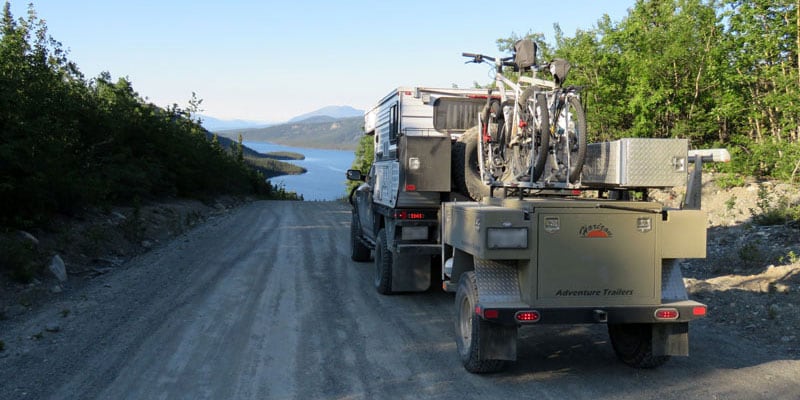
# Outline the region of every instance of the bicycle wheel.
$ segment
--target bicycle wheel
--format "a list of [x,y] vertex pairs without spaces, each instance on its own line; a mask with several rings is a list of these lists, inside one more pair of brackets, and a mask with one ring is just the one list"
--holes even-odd
[[502,106],[498,100],[492,100],[481,110],[482,130],[480,138],[482,151],[481,155],[484,175],[482,179],[498,180],[503,174],[506,162],[505,149],[506,139],[504,114]]
[[576,183],[580,178],[581,171],[585,160],[586,148],[586,121],[584,111],[577,96],[573,96],[567,95],[565,104],[558,110],[553,126],[553,136],[558,140],[555,146],[555,154],[558,165],[566,171],[569,183]]
[[[515,145],[512,153],[514,154],[513,167],[514,173],[518,180],[528,180],[533,183],[542,175],[545,163],[547,159],[550,135],[549,118],[545,93],[537,93],[532,87],[524,90],[519,100],[520,113],[520,128],[516,137],[511,140]],[[527,175],[527,179],[519,179]]]

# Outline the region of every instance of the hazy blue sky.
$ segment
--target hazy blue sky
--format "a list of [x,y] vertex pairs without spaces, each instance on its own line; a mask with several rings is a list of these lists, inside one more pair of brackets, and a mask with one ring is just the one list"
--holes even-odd
[[[204,114],[223,119],[242,119],[277,122],[329,105],[348,105],[365,110],[393,87],[404,85],[470,87],[473,81],[488,82],[487,67],[463,63],[461,51],[497,54],[496,39],[516,33],[543,32],[548,40],[553,41],[553,24],[558,22],[566,35],[572,36],[576,29],[590,29],[604,13],[619,22],[635,0],[576,0],[501,2],[463,0],[347,1],[315,1],[293,0],[269,1],[142,0],[132,1],[98,0],[32,0],[39,17],[46,20],[51,35],[62,43],[88,79],[108,70],[113,77],[128,76],[139,93],[160,106],[176,103],[185,107],[193,91],[203,100]],[[12,11],[16,17],[25,16],[28,1],[13,0]],[[501,14],[500,5],[516,4],[526,5]]]

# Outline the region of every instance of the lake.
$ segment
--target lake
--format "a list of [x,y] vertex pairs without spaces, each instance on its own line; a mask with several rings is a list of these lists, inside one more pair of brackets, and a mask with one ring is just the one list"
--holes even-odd
[[284,151],[299,153],[305,156],[305,160],[290,160],[286,161],[307,169],[307,173],[300,175],[287,175],[271,178],[270,183],[284,186],[286,190],[292,191],[303,195],[304,200],[334,200],[345,196],[346,170],[350,168],[354,159],[354,151],[330,150],[322,149],[300,148],[261,142],[243,142],[244,145],[260,153]]

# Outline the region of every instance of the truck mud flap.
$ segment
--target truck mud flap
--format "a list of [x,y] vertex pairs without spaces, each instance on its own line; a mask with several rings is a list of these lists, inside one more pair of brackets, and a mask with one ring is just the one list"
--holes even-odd
[[393,255],[394,258],[392,272],[392,292],[415,292],[426,291],[430,287],[431,277],[431,256],[410,251],[399,252],[395,251]]

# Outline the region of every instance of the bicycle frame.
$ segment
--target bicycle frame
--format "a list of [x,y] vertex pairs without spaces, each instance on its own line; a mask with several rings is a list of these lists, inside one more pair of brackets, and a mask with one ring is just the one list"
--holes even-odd
[[[504,128],[507,134],[511,132],[509,122],[515,127],[519,122],[519,107],[516,100],[520,96],[522,89],[519,85],[507,78],[502,74],[503,60],[498,57],[495,61],[495,83],[500,92],[500,102],[501,110],[504,114]],[[488,121],[484,121],[479,118],[479,131],[481,135],[478,142],[478,153],[484,155],[484,145],[488,144],[486,138],[488,131]],[[506,92],[506,85],[511,88],[514,94],[514,108],[511,121],[505,118],[505,110],[503,105],[507,103],[509,98]],[[487,167],[484,162],[484,156],[478,157],[481,176],[484,182],[490,185],[495,185],[495,180],[492,174],[487,171]],[[487,99],[487,106],[492,101],[491,89]],[[490,145],[489,154],[494,154]]]
[[[509,61],[514,57],[496,58],[476,54],[462,53],[468,57],[473,57],[473,62],[493,65],[495,88],[488,91],[487,104],[479,119],[479,136],[477,145],[479,174],[482,181],[492,187],[521,188],[539,188],[548,187],[571,188],[579,187],[580,168],[582,167],[584,150],[580,148],[580,166],[573,165],[571,154],[575,145],[572,140],[571,134],[584,140],[576,145],[585,147],[585,134],[585,118],[581,109],[580,116],[583,120],[580,131],[575,130],[569,104],[576,105],[572,99],[579,99],[578,90],[572,87],[565,89],[561,87],[566,73],[558,75],[551,69],[555,81],[537,78],[540,67],[536,65],[521,69],[515,82],[503,74],[503,67],[516,65]],[[495,136],[490,135],[490,118],[494,115],[497,128]],[[492,95],[493,90],[499,90],[499,110],[492,106],[498,97]],[[547,67],[565,65],[548,63]],[[530,76],[524,74],[526,70],[530,70]],[[501,126],[499,113],[503,113]],[[525,111],[525,121],[521,120]],[[569,64],[565,62],[567,72]],[[514,109],[508,109],[512,103]],[[543,174],[547,168],[549,173]]]

